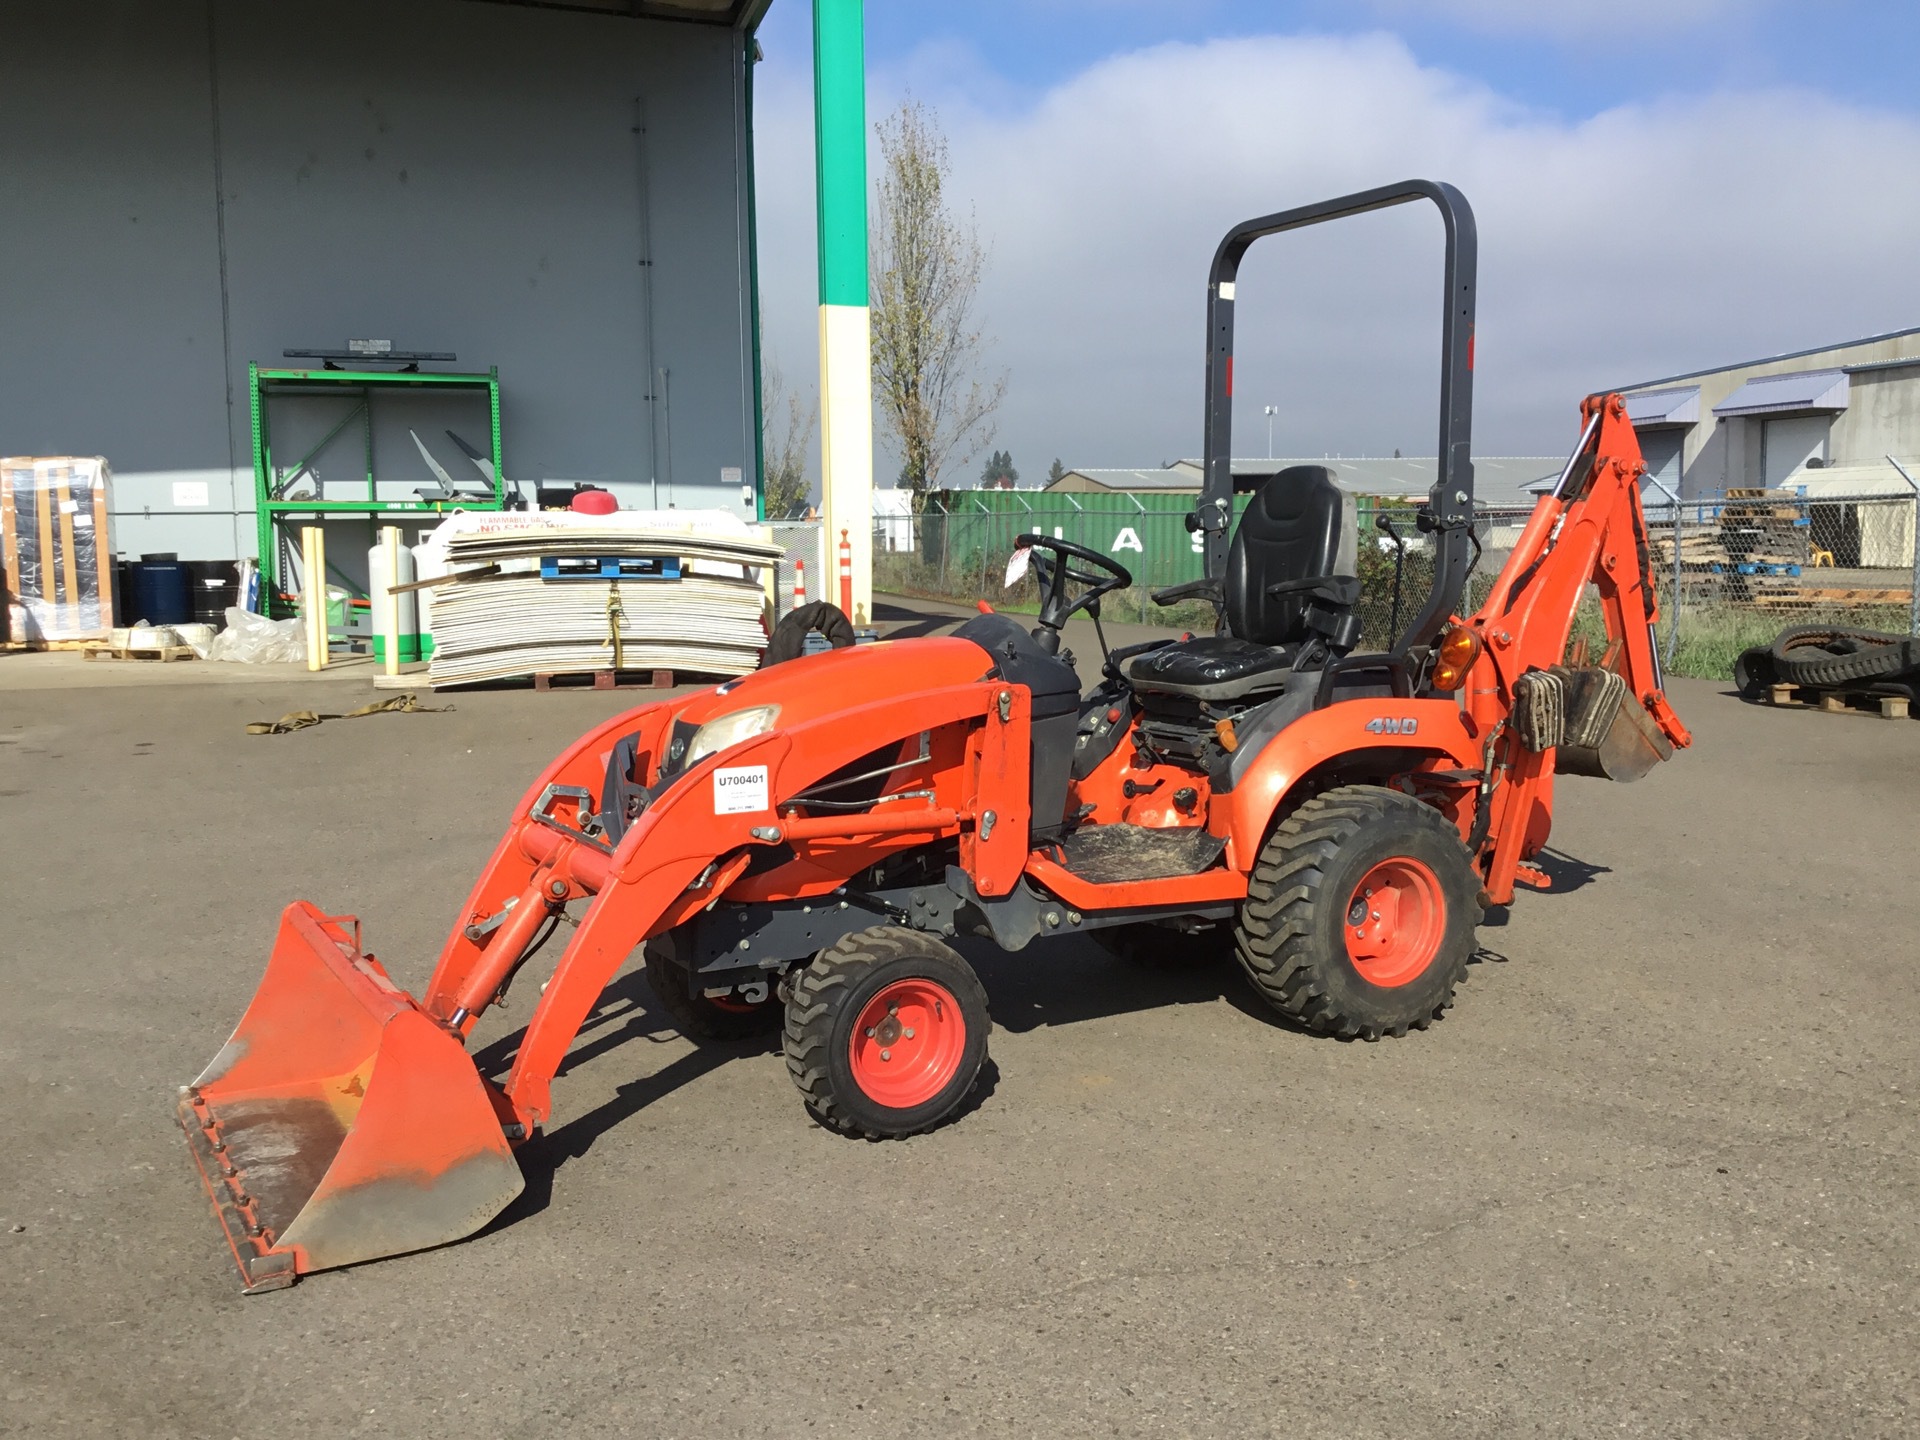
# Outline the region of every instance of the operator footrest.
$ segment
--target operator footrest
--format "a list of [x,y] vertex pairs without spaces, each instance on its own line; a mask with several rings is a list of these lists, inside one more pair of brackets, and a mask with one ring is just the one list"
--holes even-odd
[[1199,827],[1151,828],[1127,824],[1110,824],[1081,828],[1061,841],[1065,868],[1090,883],[1107,884],[1190,875],[1210,867],[1223,851],[1225,840]]

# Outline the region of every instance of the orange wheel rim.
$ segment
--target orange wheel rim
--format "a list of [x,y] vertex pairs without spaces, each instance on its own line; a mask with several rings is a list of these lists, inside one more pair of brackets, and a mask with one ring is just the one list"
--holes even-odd
[[1347,955],[1362,978],[1375,986],[1390,988],[1407,984],[1425,972],[1439,952],[1446,928],[1446,905],[1440,882],[1431,867],[1409,857],[1395,857],[1373,866],[1355,887],[1342,918]]
[[947,1087],[959,1069],[966,1042],[966,1024],[956,998],[943,985],[918,977],[898,981],[883,988],[863,1007],[851,1037],[849,1058],[853,1078],[863,1093],[877,1104],[894,1109],[910,1109],[934,1099]]

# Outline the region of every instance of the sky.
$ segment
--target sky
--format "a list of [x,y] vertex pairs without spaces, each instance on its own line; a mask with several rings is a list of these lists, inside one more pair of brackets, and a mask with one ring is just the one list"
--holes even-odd
[[[1154,466],[1200,451],[1206,268],[1222,233],[1248,217],[1416,176],[1452,181],[1474,205],[1481,240],[1473,450],[1484,455],[1556,455],[1572,446],[1578,401],[1589,391],[1920,325],[1920,5],[1898,0],[1612,0],[1607,6],[1524,0],[867,0],[869,126],[910,96],[931,109],[950,143],[950,202],[975,224],[989,257],[979,296],[988,371],[1008,379],[995,424],[941,480],[971,484],[990,449],[1008,448],[1025,481],[1039,480],[1055,457],[1069,467]],[[1258,243],[1241,267],[1236,308],[1235,454],[1242,455],[1271,453],[1282,456],[1432,454],[1436,435],[1441,231],[1433,208],[1408,206]],[[755,138],[764,344],[791,384],[808,389],[818,365],[809,4],[776,0],[759,32]],[[880,431],[875,475],[884,486],[899,467]]]

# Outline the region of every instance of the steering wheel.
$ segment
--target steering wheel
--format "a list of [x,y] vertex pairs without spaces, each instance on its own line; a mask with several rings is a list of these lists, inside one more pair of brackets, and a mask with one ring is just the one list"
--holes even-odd
[[[1015,537],[1015,547],[1032,549],[1031,561],[1043,591],[1037,622],[1051,633],[1056,644],[1064,621],[1083,609],[1097,615],[1097,602],[1104,594],[1133,585],[1133,575],[1123,566],[1102,553],[1076,543],[1029,532]],[[1087,587],[1069,603],[1068,582]],[[1071,563],[1077,560],[1105,574],[1090,572]]]

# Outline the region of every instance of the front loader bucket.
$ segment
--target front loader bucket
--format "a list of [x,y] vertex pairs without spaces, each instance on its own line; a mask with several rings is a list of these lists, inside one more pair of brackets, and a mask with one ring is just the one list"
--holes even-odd
[[390,981],[376,960],[359,952],[357,921],[325,917],[304,901],[286,909],[266,974],[233,1036],[195,1083],[182,1090],[176,1113],[249,1292],[287,1286],[300,1274],[433,1246],[471,1234],[502,1210],[524,1186],[490,1091],[458,1039]]

